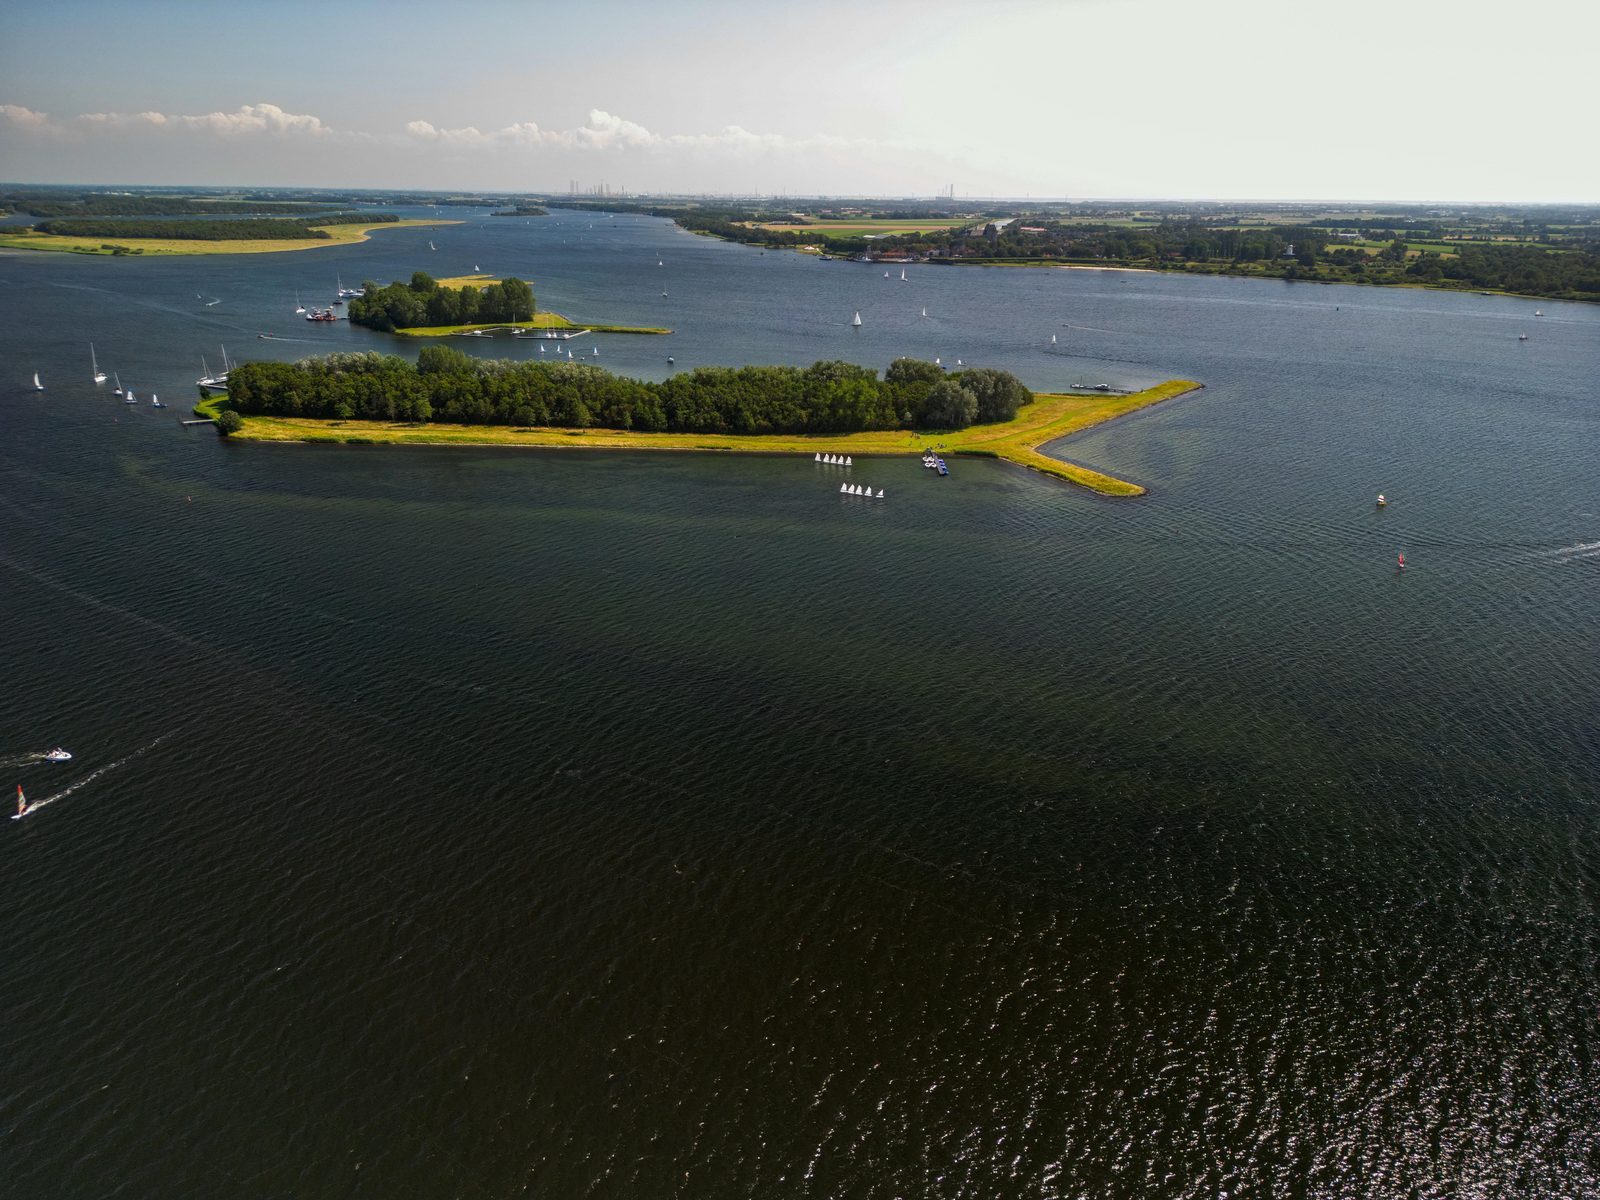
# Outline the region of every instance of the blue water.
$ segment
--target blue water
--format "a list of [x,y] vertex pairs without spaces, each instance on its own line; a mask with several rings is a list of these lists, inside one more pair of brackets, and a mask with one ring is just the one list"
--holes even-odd
[[[561,213],[539,220],[483,217],[306,254],[149,260],[0,255],[0,680],[0,763],[43,809],[1,831],[0,1122],[14,1196],[1576,1196],[1600,1191],[1596,887],[1600,884],[1600,493],[1600,310],[1555,302],[1127,273],[914,267],[906,284],[863,266],[714,243],[650,218]],[[200,360],[403,346],[362,329],[309,327],[291,312],[357,280],[470,270],[528,277],[543,306],[581,318],[671,326],[670,337],[596,336],[602,365],[653,377],[699,363],[857,361],[880,367],[901,353],[1010,368],[1035,388],[1197,378],[1207,389],[1072,440],[1059,453],[1149,486],[1141,501],[1112,501],[1000,463],[958,459],[942,481],[910,459],[859,459],[850,477],[887,490],[881,505],[838,496],[839,475],[804,458],[233,444],[182,426]],[[174,407],[124,406],[87,379],[91,336],[103,367]],[[469,352],[536,357],[536,343],[502,339]],[[62,768],[31,757],[60,742],[77,756]]]

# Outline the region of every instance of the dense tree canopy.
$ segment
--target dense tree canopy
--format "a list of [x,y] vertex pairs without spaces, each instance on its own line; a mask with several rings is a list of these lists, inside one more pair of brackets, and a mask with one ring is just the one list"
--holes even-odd
[[141,218],[61,218],[39,222],[34,228],[41,232],[63,236],[139,238],[218,241],[326,239],[332,236],[324,230],[313,227],[342,224],[376,224],[393,222],[399,219],[393,214],[368,213],[364,214],[319,215],[296,218],[157,220]]
[[396,281],[383,288],[369,280],[365,285],[364,295],[351,301],[347,311],[351,322],[382,331],[424,327],[525,322],[532,319],[536,308],[530,285],[515,277],[484,287],[468,284],[458,289],[444,288],[424,272],[417,271],[408,283]]
[[414,366],[401,358],[373,353],[339,354],[290,363],[260,362],[236,365],[229,378],[230,405],[246,415],[583,427],[717,433],[830,433],[901,428],[958,428],[976,422],[1006,420],[1033,397],[1014,376],[1002,371],[974,370],[948,376],[935,364],[899,359],[881,381],[872,370],[840,361],[821,361],[807,368],[780,366],[704,367],[656,383],[622,377],[588,364],[481,360],[448,346],[425,346]]

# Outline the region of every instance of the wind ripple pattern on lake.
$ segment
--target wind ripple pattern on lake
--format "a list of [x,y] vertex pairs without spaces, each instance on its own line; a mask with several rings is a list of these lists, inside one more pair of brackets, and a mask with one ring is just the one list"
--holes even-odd
[[[55,383],[43,398],[7,392],[0,459],[6,754],[67,745],[74,762],[13,768],[31,795],[60,800],[5,831],[0,1106],[13,1194],[297,1196],[1546,1196],[1596,1193],[1597,845],[1600,517],[1591,483],[1595,312],[1560,305],[1519,348],[1518,301],[1075,272],[923,271],[905,289],[948,321],[905,349],[931,356],[955,327],[1038,387],[1060,382],[1040,313],[1092,327],[1109,379],[1134,359],[1208,390],[1069,441],[1062,454],[1152,486],[1150,498],[1120,505],[998,463],[958,459],[942,481],[908,460],[871,460],[884,504],[855,504],[805,458],[226,445],[74,382],[68,313],[93,319],[101,361],[177,396],[187,368],[168,345],[203,340],[168,311],[202,290],[257,325],[315,269],[394,278],[415,264],[396,230],[363,246],[249,264],[5,260],[39,308],[0,321],[0,355]],[[643,320],[666,272],[683,342],[738,362],[851,353],[806,316],[864,309],[865,362],[894,356],[869,270],[712,243],[629,217],[587,245],[587,217],[436,230],[439,252],[537,277],[552,307]],[[147,297],[127,312],[103,292],[44,286],[64,280]]]

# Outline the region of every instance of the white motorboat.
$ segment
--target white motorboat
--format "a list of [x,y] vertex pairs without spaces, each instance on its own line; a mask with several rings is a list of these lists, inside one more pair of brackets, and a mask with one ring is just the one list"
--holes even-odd
[[48,761],[55,762],[65,762],[72,759],[72,754],[61,747],[57,747],[46,753],[45,757]]

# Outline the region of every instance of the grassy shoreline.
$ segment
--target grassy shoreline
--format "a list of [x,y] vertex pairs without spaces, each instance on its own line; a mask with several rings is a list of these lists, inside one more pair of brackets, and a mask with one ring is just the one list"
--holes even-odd
[[118,252],[111,247],[119,247],[125,251],[138,251],[142,257],[161,256],[272,253],[332,247],[367,241],[371,231],[401,228],[429,227],[462,223],[458,221],[435,219],[405,219],[398,221],[311,227],[330,233],[327,239],[270,239],[231,241],[197,241],[177,239],[148,239],[132,238],[115,241],[102,237],[63,236],[30,232],[0,237],[0,248],[113,256]]
[[[1145,495],[1143,486],[1043,454],[1039,447],[1130,413],[1197,391],[1205,385],[1189,380],[1171,380],[1145,390],[1124,395],[1041,393],[1010,422],[945,432],[899,430],[827,435],[754,435],[683,433],[645,433],[608,429],[523,428],[435,423],[421,424],[249,416],[231,441],[482,446],[781,454],[835,453],[865,456],[915,454],[927,445],[941,445],[943,454],[998,458],[1117,498]],[[215,417],[219,397],[196,408],[198,415]]]
[[532,328],[558,330],[587,330],[592,332],[660,335],[673,333],[672,329],[657,327],[638,327],[601,323],[577,322],[557,312],[537,312],[529,321],[515,322],[499,322],[429,327],[413,327],[394,329],[394,333],[405,337],[420,338],[442,337],[472,331],[493,331]]

